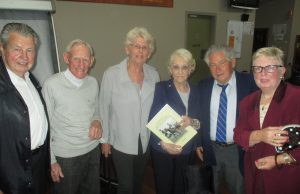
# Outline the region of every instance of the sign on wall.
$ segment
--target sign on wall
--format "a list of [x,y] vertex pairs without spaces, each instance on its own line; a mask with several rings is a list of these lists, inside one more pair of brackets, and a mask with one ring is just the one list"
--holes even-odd
[[239,21],[235,21],[229,20],[227,26],[227,43],[229,47],[233,48],[234,52],[235,50],[236,58],[240,58],[241,56],[242,41],[243,35],[243,22]]

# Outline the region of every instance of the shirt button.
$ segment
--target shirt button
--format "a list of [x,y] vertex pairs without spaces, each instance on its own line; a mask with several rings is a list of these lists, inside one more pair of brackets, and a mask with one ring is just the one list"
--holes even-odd
[[28,163],[29,161],[29,159],[26,159],[25,162]]

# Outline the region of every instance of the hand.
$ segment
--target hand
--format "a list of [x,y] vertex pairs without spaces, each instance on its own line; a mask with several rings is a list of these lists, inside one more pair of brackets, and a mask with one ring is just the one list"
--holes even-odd
[[263,170],[270,170],[274,168],[276,166],[275,161],[275,156],[266,156],[268,157],[261,158],[255,161],[255,164],[258,169]]
[[101,145],[101,151],[103,155],[107,158],[111,153],[111,145],[107,143],[105,143]]
[[58,163],[54,163],[52,164],[51,165],[51,175],[53,182],[60,182],[60,178],[63,178],[64,176],[61,169],[60,165]]
[[182,151],[182,147],[178,145],[170,143],[168,143],[161,141],[160,144],[163,150],[164,150],[170,154],[175,155],[180,154]]
[[196,149],[196,153],[198,157],[201,161],[204,161],[203,152],[203,147],[197,147]]
[[101,123],[97,120],[93,120],[95,121],[92,121],[89,131],[89,138],[92,140],[96,139],[100,139],[102,136],[102,128]]
[[186,116],[182,116],[181,118],[183,119],[178,123],[176,124],[178,125],[182,128],[186,128],[187,126],[191,125],[192,119],[190,117]]
[[282,132],[281,127],[268,127],[263,129],[262,128],[261,133],[262,141],[273,146],[283,146],[283,144],[289,141],[289,137],[285,135],[288,135],[288,133],[287,131],[283,131]]

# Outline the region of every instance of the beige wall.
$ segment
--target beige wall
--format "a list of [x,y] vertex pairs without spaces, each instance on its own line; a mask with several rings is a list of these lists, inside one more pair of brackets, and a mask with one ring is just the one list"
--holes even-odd
[[[216,16],[216,25],[215,42],[219,44],[226,44],[227,20],[239,20],[244,10],[229,8],[226,0],[212,0],[208,1],[194,0],[174,0],[174,7],[170,8],[139,6],[131,6],[114,4],[90,3],[63,1],[56,1],[56,12],[54,15],[54,21],[60,57],[67,43],[73,39],[78,38],[84,39],[92,44],[96,53],[96,64],[90,73],[100,81],[105,69],[110,66],[119,63],[125,56],[123,45],[126,33],[134,26],[145,26],[154,36],[157,43],[157,49],[149,63],[154,65],[160,73],[162,79],[166,79],[169,77],[166,66],[166,62],[171,52],[176,49],[181,47],[185,47],[185,15],[186,11],[192,11]],[[242,55],[238,62],[238,70],[249,70],[249,66],[251,61],[252,40],[252,36],[245,36],[243,40]],[[254,21],[255,15],[255,11],[246,11],[250,14],[249,21]],[[65,64],[61,63],[62,71],[66,68]]]

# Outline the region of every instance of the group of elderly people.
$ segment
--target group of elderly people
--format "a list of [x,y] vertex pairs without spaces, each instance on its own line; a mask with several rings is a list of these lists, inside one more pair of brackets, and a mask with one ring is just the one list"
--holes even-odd
[[[94,53],[90,43],[77,39],[70,42],[63,56],[64,62],[68,65],[67,69],[48,78],[43,85],[42,89],[30,71],[35,62],[40,43],[38,36],[30,26],[20,23],[8,23],[3,28],[0,35],[1,64],[0,73],[0,193],[11,194],[44,194],[51,186],[53,193],[66,194],[100,194],[99,175],[100,153],[107,157],[111,154],[118,178],[118,194],[140,194],[145,169],[150,157],[154,171],[156,194],[187,194],[186,170],[188,166],[195,163],[194,154],[206,164],[212,166],[213,180],[212,192],[219,194],[223,185],[231,193],[264,194],[298,194],[300,190],[298,178],[300,171],[300,148],[290,143],[292,131],[283,130],[286,125],[295,130],[299,130],[296,124],[300,124],[300,88],[284,81],[285,67],[283,61],[283,52],[277,47],[268,47],[259,49],[253,54],[251,71],[253,75],[237,72],[234,51],[226,46],[212,45],[207,51],[204,59],[212,76],[202,81],[196,87],[187,80],[196,67],[196,63],[190,51],[182,48],[175,50],[170,56],[167,67],[171,78],[165,81],[160,81],[158,71],[147,63],[155,49],[153,36],[144,27],[136,27],[128,31],[124,45],[126,56],[120,63],[110,67],[103,73],[100,90],[96,79],[88,75],[94,61]],[[147,129],[146,124],[167,104],[173,108],[183,119],[177,123],[182,129],[190,125],[199,133],[183,146],[163,141]],[[48,168],[51,175],[53,186],[48,185]]]

